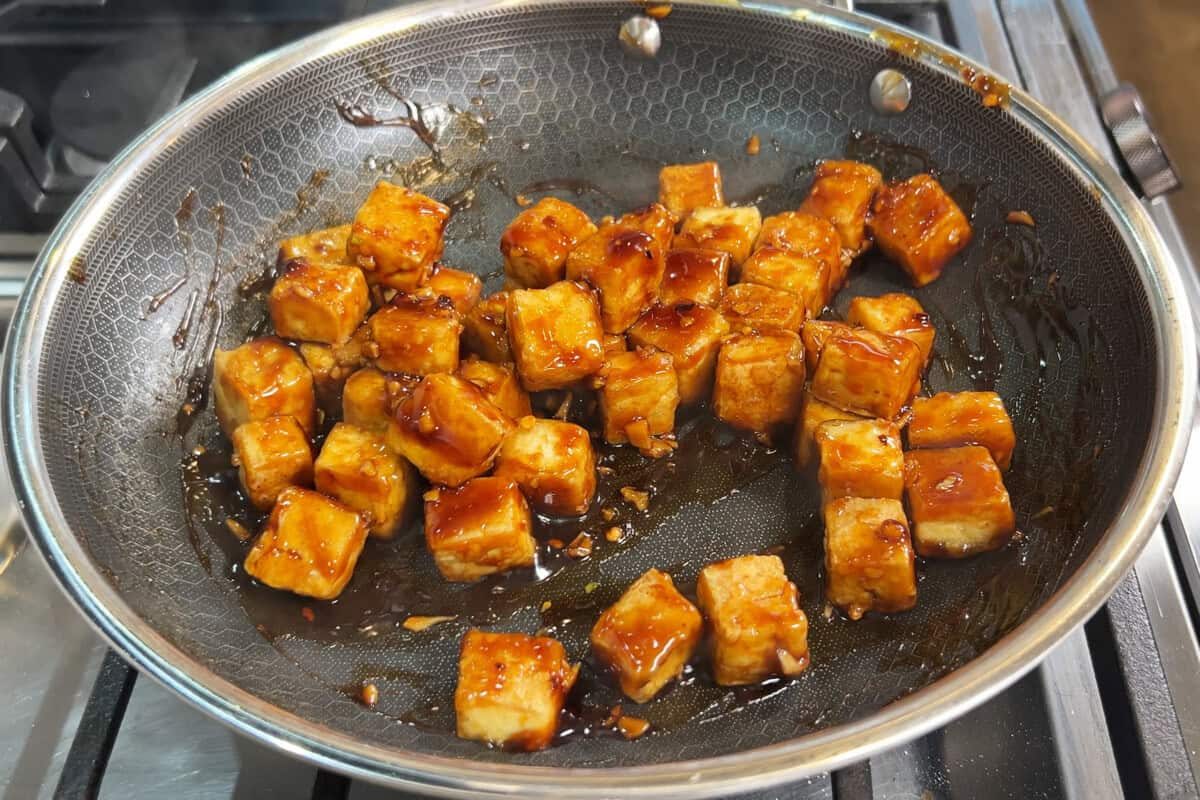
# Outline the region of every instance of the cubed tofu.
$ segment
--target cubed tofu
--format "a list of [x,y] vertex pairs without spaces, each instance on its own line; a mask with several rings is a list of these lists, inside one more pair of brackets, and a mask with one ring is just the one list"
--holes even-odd
[[722,300],[721,309],[734,332],[749,332],[775,329],[798,333],[804,323],[807,311],[800,297],[789,292],[754,283],[740,283],[729,287]]
[[831,335],[823,346],[816,371],[812,379],[811,392],[819,399],[847,411],[894,421],[904,409],[919,378],[921,367],[920,349],[909,340],[861,329]]
[[567,256],[581,242],[596,233],[596,227],[585,213],[570,203],[547,196],[517,215],[501,235],[500,249],[504,258],[506,275],[520,286],[531,288],[544,288],[564,279]]
[[299,260],[290,261],[272,287],[268,300],[268,307],[274,329],[279,336],[290,339],[334,344],[347,341],[362,322],[370,306],[368,288],[361,269],[353,266],[318,265]]
[[810,376],[815,373],[821,352],[826,341],[836,333],[845,333],[853,330],[853,326],[837,321],[814,319],[807,319],[801,331],[801,338],[805,345],[806,363]]
[[802,468],[813,462],[817,454],[815,436],[817,429],[822,423],[832,420],[858,420],[863,418],[822,402],[806,391],[802,403],[799,420],[796,425],[794,440],[794,450],[797,467]]
[[915,551],[922,556],[959,558],[1003,547],[1015,530],[1015,517],[1000,471],[986,447],[966,446],[946,449],[913,450],[905,453],[905,488],[911,515]]
[[652,438],[669,434],[674,430],[675,411],[679,403],[678,379],[670,354],[653,348],[641,347],[635,350],[610,354],[600,373],[599,403],[605,440],[613,444],[631,443],[645,454],[654,457],[665,455],[672,448]]
[[363,324],[345,343],[331,345],[313,342],[301,342],[297,349],[313,376],[315,391],[322,407],[335,406],[339,403],[343,385],[349,376],[366,362],[365,346],[370,341],[370,330]]
[[529,396],[523,389],[512,365],[494,363],[474,358],[469,358],[461,362],[458,372],[459,376],[469,381],[479,388],[487,399],[507,416],[514,420],[532,414]]
[[279,264],[285,264],[294,259],[302,259],[311,263],[328,264],[354,265],[347,253],[347,243],[351,230],[351,224],[346,224],[319,230],[285,239],[280,244],[278,258]]
[[567,696],[577,677],[579,667],[568,662],[563,646],[554,639],[514,633],[491,633],[473,629],[462,640],[455,700],[457,734],[460,738],[485,742],[511,750],[534,751],[547,747],[557,733],[560,715]]
[[891,293],[876,297],[859,296],[851,300],[847,316],[848,323],[874,331],[908,339],[918,346],[921,352],[923,365],[927,364],[931,355],[936,332],[929,316],[916,298],[900,293]]
[[905,181],[884,186],[879,192],[873,204],[873,214],[870,224],[875,241],[883,254],[903,268],[917,288],[926,285],[939,277],[947,263],[970,243],[972,230],[967,217],[936,180],[928,174],[918,174]]
[[508,298],[508,292],[500,292],[478,302],[463,318],[464,330],[462,341],[462,346],[467,352],[476,354],[482,359],[496,363],[503,363],[513,361],[508,336],[506,321]]
[[628,331],[629,341],[636,346],[657,348],[671,355],[678,380],[679,401],[682,406],[707,400],[713,381],[721,340],[729,331],[729,323],[719,311],[699,304],[686,302],[668,306],[653,306]]
[[885,613],[901,612],[916,605],[916,580],[913,551],[903,506],[898,500],[874,498],[842,497],[824,506],[825,542],[825,583],[827,600],[845,611],[850,618],[856,620],[869,610]]
[[660,301],[664,306],[689,301],[715,307],[719,304],[728,284],[728,277],[731,258],[726,252],[691,248],[671,249],[666,255],[664,276],[659,296]]
[[849,258],[843,254],[841,240],[834,226],[824,218],[803,212],[784,212],[764,219],[755,249],[770,248],[781,250],[819,262],[825,267],[827,283],[827,298],[831,298],[842,285],[849,266]]
[[619,223],[602,225],[597,233],[577,246],[567,259],[566,275],[569,280],[587,282],[597,290],[603,328],[606,333],[623,333],[657,299],[665,266],[664,252],[651,234]]
[[435,262],[440,259],[444,246],[443,233],[451,213],[448,207],[424,195],[386,181],[380,181],[357,211],[348,241],[347,252],[352,262],[364,270],[369,280],[400,291],[412,292],[425,280]]
[[528,504],[516,483],[501,477],[477,477],[456,488],[435,487],[426,493],[424,511],[426,543],[441,574],[449,581],[467,582],[534,563],[536,543],[532,535],[532,515]]
[[652,203],[624,214],[616,220],[617,224],[634,228],[652,236],[664,254],[670,250],[675,234],[675,227],[679,218],[660,203]]
[[774,675],[797,676],[808,666],[807,618],[799,606],[799,590],[787,579],[782,561],[776,556],[749,555],[709,564],[700,572],[697,587],[699,606],[711,623],[713,638],[713,669],[716,682],[721,685],[740,685],[756,683]]
[[762,222],[761,214],[756,206],[741,207],[697,207],[684,221],[674,243],[676,248],[698,248],[716,250],[729,253],[733,266],[738,266],[748,257],[759,234]]
[[668,165],[660,169],[658,201],[680,219],[687,217],[697,207],[721,207],[725,205],[720,168],[715,161],[697,163]]
[[602,327],[598,303],[590,289],[574,282],[562,281],[544,289],[516,290],[509,293],[506,321],[512,353],[522,382],[528,392],[566,387],[597,371],[603,364]]
[[411,466],[387,446],[382,437],[368,430],[344,422],[336,424],[326,437],[314,466],[315,488],[360,513],[368,521],[370,535],[390,540],[403,526],[417,491],[416,476]]
[[614,672],[623,693],[637,703],[647,703],[671,681],[678,677],[691,657],[701,638],[703,622],[699,610],[678,591],[669,575],[652,568],[641,575],[616,602],[602,613],[591,632],[591,647],[597,658]]
[[771,247],[758,248],[743,264],[740,273],[740,280],[745,283],[762,285],[794,294],[799,298],[808,318],[816,317],[823,311],[829,300],[829,270],[825,261]]
[[611,354],[628,351],[628,344],[624,335],[618,334],[605,334],[602,339],[602,348],[606,358]]
[[315,427],[315,395],[312,375],[301,356],[276,337],[262,337],[228,351],[217,349],[214,355],[212,385],[217,417],[227,437],[241,424],[274,416],[292,416],[305,432],[311,434]]
[[364,368],[352,373],[345,383],[342,395],[342,417],[344,422],[377,434],[388,441],[396,424],[392,414],[402,399],[413,391],[421,380],[415,376],[389,375],[373,368]]
[[468,315],[480,299],[483,287],[482,280],[476,274],[439,265],[433,267],[430,275],[424,284],[415,292],[418,296],[435,298],[444,297],[449,299],[454,309],[461,315]]
[[894,423],[880,419],[825,421],[815,431],[815,441],[819,458],[818,478],[824,503],[841,497],[885,498],[899,501],[904,495],[904,459],[899,430]]
[[1015,436],[1011,420],[1000,396],[993,392],[961,392],[957,393],[939,393],[930,398],[914,398],[912,415],[908,428],[909,446],[914,449],[955,447],[963,445],[980,445],[986,447],[1001,470],[1008,470],[1015,445]]
[[430,482],[456,486],[488,471],[505,436],[512,427],[512,421],[491,403],[475,385],[457,376],[440,373],[426,376],[414,390],[400,401],[393,415],[396,424],[387,431],[387,444],[411,462]]
[[367,521],[352,509],[315,491],[290,486],[281,492],[263,530],[254,543],[244,562],[245,573],[267,586],[318,599],[332,600],[340,594],[351,577],[368,535]]
[[401,293],[396,295],[388,305],[371,315],[368,322],[374,347],[374,362],[381,370],[414,375],[456,371],[459,363],[460,336],[463,328],[461,318],[448,299],[423,297]]
[[496,457],[494,474],[517,483],[535,509],[544,513],[560,516],[574,516],[586,513],[596,493],[595,458],[588,431],[572,423],[528,416],[519,420],[503,442]]
[[798,335],[787,331],[772,331],[750,334],[735,334],[725,339],[719,354],[713,397],[713,411],[716,416],[735,427],[759,433],[770,434],[785,426],[793,424],[797,418],[804,392],[805,370],[803,345]]
[[313,479],[313,460],[308,436],[292,416],[277,416],[245,423],[236,428],[231,438],[240,482],[252,504],[261,509],[270,509],[282,491],[290,486],[309,486]]
[[829,220],[837,230],[843,247],[852,258],[869,249],[871,243],[866,228],[872,202],[882,183],[881,173],[872,166],[858,162],[830,160],[821,162],[816,169],[812,186],[808,195],[801,205],[800,210]]

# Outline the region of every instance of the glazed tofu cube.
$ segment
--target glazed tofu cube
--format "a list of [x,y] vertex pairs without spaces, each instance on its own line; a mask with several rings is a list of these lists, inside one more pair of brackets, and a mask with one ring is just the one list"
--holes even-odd
[[585,213],[570,203],[547,196],[517,215],[501,235],[500,249],[504,258],[506,275],[520,286],[531,288],[544,288],[564,279],[567,256],[581,242],[596,233],[596,227]]
[[492,404],[513,420],[532,414],[529,395],[522,389],[512,364],[498,364],[470,357],[461,363],[458,372],[459,376],[476,385]]
[[805,320],[801,333],[801,337],[805,347],[806,363],[810,375],[815,373],[821,352],[826,341],[833,335],[837,333],[844,333],[852,331],[854,327],[842,322],[816,319]]
[[781,250],[819,262],[825,266],[827,278],[827,296],[832,297],[841,286],[849,266],[849,259],[843,253],[840,238],[835,228],[825,218],[802,212],[785,212],[764,219],[755,249],[770,248]]
[[212,387],[217,415],[223,431],[228,437],[241,424],[274,416],[293,416],[304,431],[311,434],[315,427],[315,395],[312,375],[300,355],[276,337],[264,337],[245,343],[230,351],[218,350],[214,353]]
[[599,307],[595,297],[589,289],[577,283],[562,281],[545,289],[516,290],[509,293],[506,321],[512,353],[522,382],[528,392],[566,387],[597,371],[603,365],[602,328]]
[[730,260],[729,254],[719,251],[688,248],[670,250],[666,255],[664,275],[659,297],[661,303],[667,306],[689,301],[715,307],[719,304],[727,286]]
[[701,571],[697,585],[697,594],[700,607],[711,623],[714,643],[714,677],[719,685],[741,685],[755,683],[773,675],[793,677],[800,674],[808,665],[807,618],[799,606],[799,592],[795,585],[788,580],[780,557],[750,555],[710,564]]
[[578,666],[569,663],[562,645],[553,639],[513,633],[491,633],[473,629],[464,636],[461,647],[455,702],[459,738],[485,742],[510,750],[533,751],[542,749],[549,745],[557,732],[562,706],[578,675]]
[[241,424],[231,437],[234,448],[234,456],[241,485],[253,505],[264,510],[271,508],[282,491],[290,486],[309,486],[313,479],[313,459],[307,434],[291,416],[277,416]]
[[353,373],[345,382],[342,395],[342,420],[356,427],[370,431],[389,441],[395,423],[393,413],[401,400],[413,391],[421,379],[412,376],[388,375],[374,368],[363,368]]
[[1001,470],[1009,469],[1015,442],[1015,436],[1011,420],[1001,398],[995,392],[961,392],[957,393],[939,393],[930,398],[916,398],[913,402],[912,416],[908,428],[909,444],[913,449],[955,447],[963,445],[980,445],[986,447]]
[[347,243],[352,227],[350,223],[284,239],[280,244],[278,258],[279,264],[285,264],[291,260],[298,259],[318,264],[353,265],[347,253]]
[[675,235],[675,227],[679,218],[660,203],[653,203],[649,205],[624,214],[616,220],[617,224],[634,228],[652,236],[664,254],[671,249],[671,245]]
[[789,292],[753,283],[740,283],[729,287],[722,300],[721,309],[734,332],[749,332],[776,329],[799,333],[806,317],[806,307],[800,297]]
[[340,594],[352,575],[368,534],[367,521],[352,509],[315,491],[297,487],[290,487],[281,492],[263,529],[244,561],[245,572],[267,586],[318,599],[331,600]]
[[699,611],[676,589],[670,575],[651,568],[631,584],[618,601],[603,612],[591,632],[591,646],[599,661],[614,671],[623,693],[637,703],[647,703],[671,681],[679,676],[692,655],[701,638],[703,621]]
[[508,299],[508,293],[500,292],[477,303],[463,318],[464,330],[461,347],[487,361],[503,363],[512,361],[506,322]]
[[828,303],[829,268],[824,261],[772,247],[759,248],[743,263],[740,273],[740,279],[743,283],[756,284],[788,292],[797,296],[809,318],[818,316]]
[[268,299],[268,308],[276,333],[284,338],[333,344],[347,341],[359,326],[369,309],[370,303],[366,281],[361,270],[352,266],[321,266],[295,260],[289,263],[274,284]]
[[832,420],[858,420],[863,418],[822,402],[812,396],[811,392],[805,392],[801,408],[799,420],[796,425],[794,441],[794,449],[797,467],[804,468],[817,456],[815,436],[817,430],[822,423]]
[[336,407],[340,402],[342,387],[349,376],[366,362],[365,348],[370,339],[369,327],[363,324],[345,343],[329,345],[312,342],[301,342],[297,348],[306,365],[312,374],[319,404],[324,408]]
[[866,228],[872,202],[882,183],[881,173],[872,166],[858,162],[829,160],[821,163],[816,168],[813,184],[808,195],[801,205],[800,210],[829,220],[837,230],[843,247],[852,258],[868,250],[871,243]]
[[908,451],[905,455],[905,486],[911,515],[916,552],[922,556],[959,558],[1002,547],[1015,531],[1015,517],[998,467],[985,446],[966,446],[957,448]]
[[824,507],[825,539],[825,573],[826,597],[830,603],[843,609],[851,619],[857,620],[868,610],[890,613],[908,610],[916,605],[916,583],[914,556],[903,506],[898,500],[873,498],[843,497],[832,501]]
[[678,380],[670,353],[642,346],[634,351],[621,352],[609,355],[600,375],[599,403],[604,426],[604,439],[613,444],[631,443],[646,455],[659,456],[670,452],[670,447],[651,438],[670,434],[674,429],[675,412],[679,402]]
[[935,330],[931,320],[919,302],[911,296],[899,293],[891,293],[876,297],[857,296],[851,300],[846,322],[877,332],[905,338],[917,345],[921,352],[923,365],[928,363],[935,337]]
[[314,466],[316,489],[357,511],[368,521],[370,535],[386,539],[393,538],[406,521],[406,510],[411,507],[417,490],[415,474],[410,465],[394,453],[384,442],[383,438],[368,430],[344,422],[336,424],[326,437]]
[[798,416],[804,391],[805,369],[803,345],[797,334],[784,330],[752,334],[735,334],[727,338],[722,345],[718,360],[713,398],[713,411],[717,417],[738,428],[765,434],[776,432],[781,427],[794,423]]
[[395,296],[389,305],[374,313],[367,321],[375,347],[375,363],[381,370],[417,375],[456,371],[459,363],[460,336],[463,326],[460,317],[448,299],[423,297],[400,293]]
[[619,224],[603,225],[597,233],[580,244],[568,257],[566,273],[569,280],[587,282],[598,290],[602,325],[606,333],[623,333],[657,299],[665,266],[664,253],[652,235],[632,227]]
[[662,168],[659,174],[659,202],[680,219],[687,217],[697,207],[721,207],[725,205],[719,164],[711,162],[669,165]]
[[518,484],[535,509],[543,513],[560,516],[574,516],[586,513],[595,495],[596,487],[595,457],[588,432],[577,424],[528,416],[519,420],[503,442],[496,458],[494,475],[511,480]]
[[432,266],[442,256],[444,228],[450,216],[450,209],[441,203],[407,188],[380,181],[357,211],[348,241],[347,252],[353,263],[364,270],[369,280],[400,291],[412,292],[426,279]]
[[818,399],[854,413],[891,420],[899,415],[911,397],[911,391],[919,378],[921,366],[920,350],[910,340],[855,328],[848,332],[836,333],[824,344],[812,382],[811,391]]
[[738,266],[748,257],[757,238],[762,224],[761,214],[756,207],[697,207],[684,221],[673,245],[678,248],[698,248],[716,250],[729,253],[733,266]]
[[628,349],[628,344],[624,335],[618,334],[605,334],[602,339],[602,348],[606,358],[615,353],[626,352]]
[[410,462],[431,482],[456,486],[489,470],[502,441],[512,426],[511,420],[491,403],[475,385],[457,376],[439,373],[425,377],[415,389],[398,403],[393,416],[396,424],[387,431],[387,443]]
[[679,303],[673,306],[655,306],[648,311],[629,329],[628,338],[635,346],[656,348],[671,355],[678,380],[679,402],[684,405],[700,402],[707,399],[713,382],[721,340],[729,331],[729,324],[719,311],[693,303]]
[[923,286],[937,279],[948,262],[971,242],[972,230],[967,217],[936,180],[928,174],[919,174],[902,182],[885,186],[879,192],[873,204],[873,216],[870,224],[876,243],[885,256],[900,265],[909,276],[914,286]]
[[904,459],[899,430],[895,424],[881,419],[848,420],[825,421],[815,431],[815,441],[819,458],[818,478],[825,503],[841,497],[885,498],[899,501],[903,496],[904,484]]
[[536,544],[532,536],[532,519],[529,507],[518,486],[508,479],[499,477],[477,477],[456,488],[435,487],[425,494],[425,532],[427,545],[441,574],[449,581],[467,582],[534,563]]
[[426,283],[414,293],[420,296],[433,298],[444,297],[448,298],[455,311],[462,315],[467,315],[479,301],[482,293],[482,281],[476,274],[439,265],[435,265]]

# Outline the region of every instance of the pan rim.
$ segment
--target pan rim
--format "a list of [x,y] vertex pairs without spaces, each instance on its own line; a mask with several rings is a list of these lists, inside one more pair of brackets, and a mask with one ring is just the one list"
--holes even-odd
[[[45,470],[37,424],[37,386],[46,325],[39,311],[56,295],[67,277],[72,254],[80,250],[110,199],[169,141],[230,97],[270,79],[271,75],[364,42],[448,17],[502,7],[567,5],[573,0],[436,0],[372,15],[323,31],[252,60],[206,89],[134,140],[68,210],[39,257],[10,327],[4,359],[3,429],[10,472],[29,531],[57,580],[88,621],[121,655],[187,702],[236,731],[319,766],[397,788],[443,796],[495,795],[556,796],[568,791],[581,796],[715,796],[776,786],[855,762],[924,734],[997,694],[1035,666],[1057,642],[1096,611],[1128,571],[1165,512],[1184,455],[1196,396],[1195,345],[1187,300],[1175,262],[1143,207],[1121,178],[1077,133],[1017,87],[1012,89],[1008,111],[1048,143],[1082,177],[1091,181],[1130,249],[1148,297],[1159,347],[1156,368],[1161,389],[1155,401],[1147,451],[1122,509],[1082,567],[1033,615],[979,656],[930,685],[863,718],[772,745],[707,759],[622,768],[570,768],[517,765],[424,755],[364,743],[266,703],[206,669],[150,628],[114,590],[67,526]],[[987,74],[987,68],[942,45],[883,21],[794,0],[744,4],[753,13],[786,15],[864,39],[883,29],[920,42],[929,68],[953,72],[940,58],[948,57]],[[683,0],[686,5],[731,5],[721,0]]]

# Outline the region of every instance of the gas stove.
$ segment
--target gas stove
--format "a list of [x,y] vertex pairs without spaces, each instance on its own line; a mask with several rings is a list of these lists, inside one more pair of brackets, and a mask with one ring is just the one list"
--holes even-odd
[[[1017,798],[1200,797],[1200,650],[1196,638],[1200,593],[1200,499],[1182,490],[1133,570],[1097,617],[1061,643],[1036,670],[990,701],[934,733],[856,765],[754,798]],[[0,315],[5,317],[51,225],[91,176],[142,127],[238,62],[328,24],[392,4],[367,0],[314,0],[241,4],[218,2],[147,3],[134,0],[14,0],[0,3]],[[0,680],[12,699],[0,735],[0,798],[272,798],[399,798],[405,795],[324,772],[231,732],[139,675],[103,644],[64,598],[24,536],[7,481],[0,481]],[[1180,263],[1196,308],[1200,310],[1200,283],[1171,212],[1161,194],[1172,187],[1173,172],[1155,149],[1131,89],[1119,85],[1082,0],[862,0],[857,8],[952,44],[1038,97],[1126,172]],[[1200,433],[1195,435],[1179,486],[1200,486]],[[150,71],[158,80],[114,96],[108,83]],[[130,46],[151,36],[156,47]]]

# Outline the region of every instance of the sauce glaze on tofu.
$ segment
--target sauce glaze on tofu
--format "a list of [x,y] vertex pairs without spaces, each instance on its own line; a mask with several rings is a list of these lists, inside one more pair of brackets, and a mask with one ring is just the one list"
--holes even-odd
[[751,332],[777,329],[798,333],[805,322],[806,310],[800,297],[790,292],[754,283],[738,283],[728,288],[722,300],[721,310],[734,332]]
[[662,167],[659,173],[659,202],[665,206],[676,216],[683,219],[698,207],[721,207],[725,205],[720,167],[716,162],[708,161],[699,163],[670,165]]
[[575,282],[561,281],[545,289],[531,290],[515,290],[509,293],[506,322],[512,354],[523,384],[529,392],[566,387],[596,372],[603,364],[603,331],[598,303],[590,290]]
[[306,433],[313,433],[316,421],[316,404],[312,374],[297,352],[275,337],[262,337],[243,344],[231,351],[217,350],[214,355],[212,387],[217,415],[224,433],[229,436],[241,424],[274,416],[292,416]]
[[727,287],[731,260],[729,254],[721,251],[690,248],[679,248],[668,251],[665,262],[665,270],[658,300],[662,305],[669,306],[679,302],[693,302],[713,307],[718,305]]
[[914,557],[903,507],[898,500],[876,498],[842,497],[832,501],[824,508],[825,540],[826,595],[829,602],[843,609],[850,618],[856,620],[869,610],[887,613],[900,612],[916,606],[917,593]]
[[595,456],[587,430],[572,423],[529,416],[519,419],[501,445],[496,460],[495,475],[515,481],[535,508],[547,514],[566,516],[582,515],[587,512],[596,493]]
[[823,345],[810,389],[817,398],[850,412],[891,420],[897,418],[910,399],[912,390],[920,376],[921,360],[919,349],[909,340],[859,329],[836,333]]
[[687,302],[668,306],[653,306],[628,331],[628,339],[633,345],[656,348],[670,354],[677,374],[680,403],[684,405],[704,401],[712,385],[721,340],[731,329],[722,312],[699,304]]
[[818,164],[810,192],[801,205],[800,211],[828,219],[837,230],[843,246],[852,258],[868,250],[872,243],[866,230],[872,202],[882,183],[882,176],[879,171],[867,164],[851,161],[827,160]]
[[536,544],[532,536],[532,521],[530,509],[518,486],[504,477],[478,477],[455,488],[434,488],[425,494],[424,518],[426,542],[443,577],[452,581],[475,581],[487,575],[534,564]]
[[912,415],[908,428],[909,445],[914,449],[951,447],[972,444],[986,447],[1001,470],[1008,471],[1015,445],[1015,435],[1011,420],[1000,396],[993,392],[941,392],[931,398],[914,398]]
[[874,202],[871,229],[878,247],[890,259],[902,267],[916,287],[924,286],[938,278],[948,262],[971,242],[972,230],[967,217],[936,180],[928,174],[918,174],[902,182],[885,186],[879,192]]
[[597,228],[585,213],[570,203],[547,196],[518,214],[501,235],[500,249],[505,261],[505,274],[520,286],[530,288],[545,288],[563,279],[567,257],[578,244],[596,233]]
[[905,488],[912,519],[914,544],[918,554],[928,557],[960,558],[1003,547],[1015,530],[1015,517],[999,469],[986,448],[977,445],[944,449],[914,450],[905,453]]
[[351,261],[365,272],[369,280],[400,291],[413,291],[424,282],[435,262],[440,259],[444,248],[443,233],[451,213],[448,207],[424,195],[381,180],[360,207],[354,219],[347,245],[347,252]]

